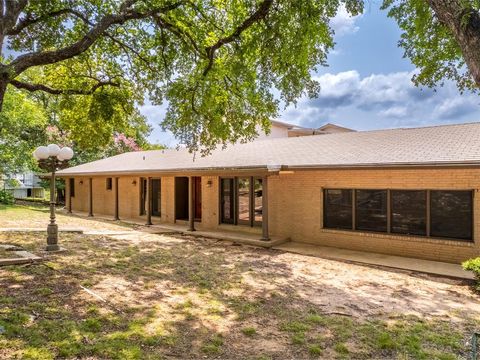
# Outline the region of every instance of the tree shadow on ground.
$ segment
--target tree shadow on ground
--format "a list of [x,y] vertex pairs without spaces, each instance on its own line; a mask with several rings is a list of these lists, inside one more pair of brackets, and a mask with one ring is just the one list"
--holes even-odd
[[[400,282],[410,280],[403,275],[396,290],[367,279],[348,282],[334,279],[343,270],[333,269],[336,263],[319,259],[318,266],[302,264],[302,257],[271,250],[224,245],[209,239],[197,240],[184,236],[149,235],[148,241],[137,243],[105,236],[65,234],[62,240],[69,251],[52,257],[42,265],[0,268],[0,324],[7,330],[0,337],[0,357],[41,358],[69,358],[148,359],[165,358],[298,359],[314,357],[333,358],[450,358],[466,356],[464,342],[477,323],[478,313],[466,314],[469,309],[455,313],[455,324],[449,316],[423,316],[434,308],[454,309],[451,298],[446,301],[443,293],[401,293],[412,288]],[[381,292],[390,292],[392,304],[410,304],[419,314],[384,312],[386,307],[378,302],[388,298]],[[38,234],[27,234],[20,240],[13,235],[3,235],[3,240],[29,247],[38,247]],[[381,280],[381,270],[360,268],[359,272],[377,271]]]

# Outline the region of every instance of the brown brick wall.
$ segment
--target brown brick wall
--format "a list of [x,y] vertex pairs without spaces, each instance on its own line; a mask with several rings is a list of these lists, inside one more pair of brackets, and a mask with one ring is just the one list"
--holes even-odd
[[[270,230],[273,235],[286,236],[295,241],[360,250],[443,261],[458,262],[480,254],[479,245],[480,219],[475,215],[474,226],[475,244],[454,241],[395,235],[323,229],[323,195],[322,188],[391,189],[461,189],[476,190],[480,188],[480,170],[470,169],[416,169],[406,170],[396,169],[374,170],[343,170],[297,171],[293,174],[273,176],[269,178],[270,192]],[[480,214],[480,196],[474,196],[474,214]]]
[[[420,189],[461,189],[476,190],[475,195],[480,187],[480,169],[434,169],[334,170],[296,171],[292,174],[269,176],[269,222],[270,234],[275,237],[289,238],[295,241],[360,250],[443,261],[458,262],[468,258],[480,255],[480,218],[475,215],[474,228],[475,244],[454,241],[375,233],[366,233],[323,229],[323,188]],[[219,176],[202,176],[202,223],[196,223],[197,228],[206,230],[231,229],[261,233],[261,227],[250,228],[242,226],[219,225]],[[140,200],[140,177],[120,177],[119,184],[119,198],[120,218],[126,219],[139,218]],[[151,217],[154,224],[175,222],[174,186],[174,176],[162,176],[161,181],[161,218]],[[114,191],[106,190],[105,177],[94,177],[93,185],[94,214],[104,214],[113,216],[114,206]],[[75,178],[76,188],[76,196],[72,200],[73,211],[88,212],[88,177]],[[480,214],[480,199],[477,194],[474,198],[474,214]],[[68,181],[67,183],[67,202],[68,200]],[[83,179],[83,185],[78,184]]]

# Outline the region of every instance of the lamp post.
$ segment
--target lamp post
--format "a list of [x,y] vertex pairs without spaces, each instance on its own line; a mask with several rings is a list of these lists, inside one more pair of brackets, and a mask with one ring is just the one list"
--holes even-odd
[[50,222],[47,228],[47,244],[46,251],[56,251],[60,250],[58,243],[58,226],[55,221],[55,171],[68,167],[68,162],[73,156],[73,150],[68,147],[61,148],[55,144],[51,144],[47,146],[40,146],[34,151],[33,156],[38,162],[39,167],[44,170],[50,171]]

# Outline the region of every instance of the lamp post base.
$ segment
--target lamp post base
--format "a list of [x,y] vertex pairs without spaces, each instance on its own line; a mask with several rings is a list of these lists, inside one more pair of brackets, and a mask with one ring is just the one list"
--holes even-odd
[[58,228],[57,224],[49,224],[47,228],[47,244],[46,251],[59,251],[60,249],[59,245],[58,244]]
[[47,245],[45,250],[48,252],[51,252],[60,251],[63,249],[57,244],[52,244],[50,245],[51,244]]

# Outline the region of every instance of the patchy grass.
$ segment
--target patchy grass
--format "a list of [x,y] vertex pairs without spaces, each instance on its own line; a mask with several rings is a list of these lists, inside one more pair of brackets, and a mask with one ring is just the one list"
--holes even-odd
[[[0,267],[0,325],[6,330],[0,337],[0,358],[41,359],[71,358],[107,359],[216,358],[240,359],[309,358],[342,358],[455,359],[468,357],[468,341],[472,331],[478,328],[480,311],[476,298],[468,299],[468,287],[459,285],[439,285],[433,281],[414,278],[407,274],[386,275],[383,271],[268,250],[234,246],[223,246],[215,241],[184,236],[145,234],[140,240],[136,231],[131,236],[95,236],[62,233],[60,241],[68,250],[64,253],[49,256],[49,260],[37,265]],[[43,248],[46,234],[42,233],[0,233],[0,243],[16,244],[34,252]],[[347,266],[349,272],[364,271],[374,275],[368,284],[355,281],[351,288],[341,279]],[[417,309],[414,315],[409,311],[387,311],[382,302],[372,296],[379,292],[386,303],[404,301]],[[0,223],[29,217],[32,210],[12,208],[7,220],[0,216]],[[332,289],[341,289],[341,296],[319,297]],[[427,300],[414,292],[418,288],[433,295]],[[311,272],[323,266],[327,266],[330,272],[320,269],[321,277]],[[441,306],[452,306],[438,314],[434,311]],[[462,301],[466,303],[459,307],[453,306]],[[96,228],[103,223],[92,222]],[[326,280],[331,274],[332,284]],[[47,212],[41,219],[47,219]]]
[[242,330],[241,330],[243,334],[249,337],[251,337],[255,335],[257,333],[255,328],[253,327],[244,327],[246,328],[242,328]]

